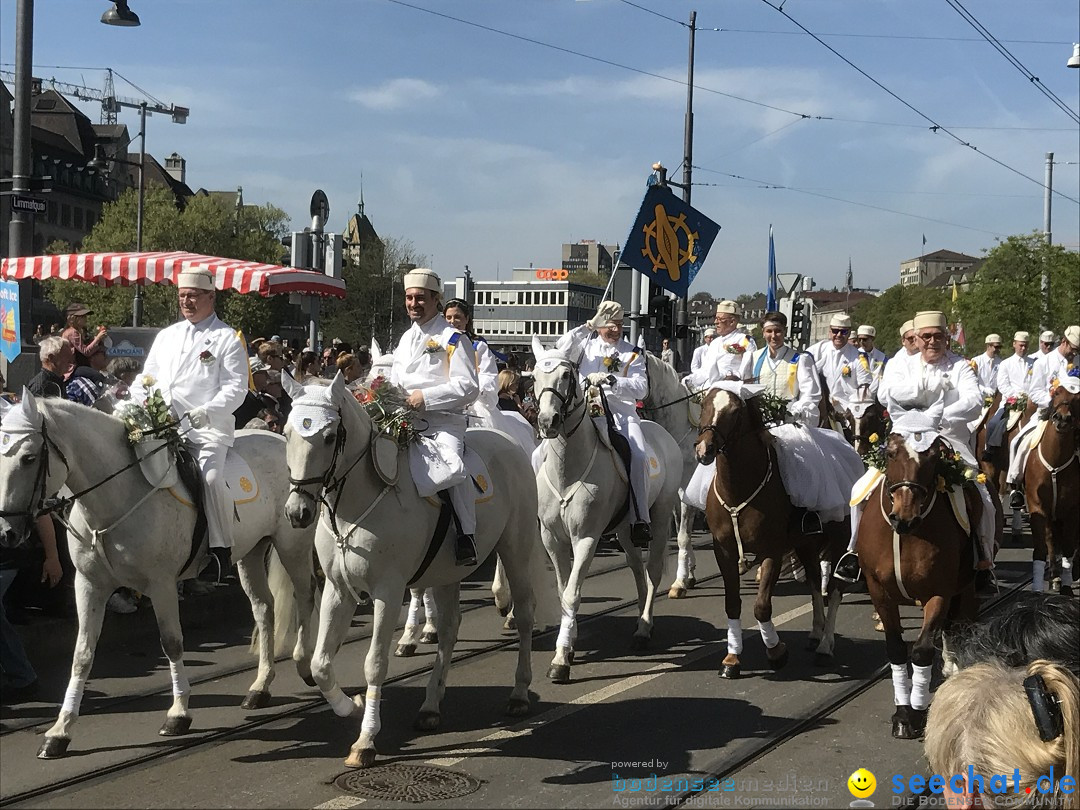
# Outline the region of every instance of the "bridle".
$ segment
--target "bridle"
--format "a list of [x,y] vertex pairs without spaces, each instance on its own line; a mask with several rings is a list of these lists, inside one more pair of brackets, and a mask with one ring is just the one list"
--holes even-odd
[[582,409],[582,413],[574,427],[564,432],[565,438],[569,439],[580,426],[584,420],[585,414],[585,399],[583,395],[579,397],[578,379],[579,373],[579,365],[567,359],[560,359],[555,361],[556,366],[566,366],[571,370],[569,389],[565,395],[557,389],[550,386],[544,387],[536,396],[537,405],[545,394],[550,393],[560,401],[559,412],[564,428],[569,424],[570,418],[578,409]]
[[[727,455],[729,444],[733,446],[740,436],[738,429],[743,418],[743,408],[745,408],[745,402],[737,410],[735,419],[732,428],[727,435],[722,434],[714,422],[699,428],[698,441],[702,441],[702,436],[706,433],[710,433],[712,437],[712,441],[715,446],[715,452],[719,455]],[[715,444],[718,435],[722,440],[718,445]],[[735,436],[734,441],[730,436]]]
[[[70,466],[64,454],[57,444],[49,437],[46,425],[43,418],[40,430],[34,433],[40,433],[42,439],[37,466],[34,477],[34,484],[30,491],[26,507],[22,510],[0,510],[0,517],[19,517],[27,519],[23,540],[28,536],[31,530],[31,522],[41,515],[50,511],[55,507],[45,508],[47,497],[47,484],[50,472],[49,451],[51,447],[65,468],[70,470]],[[35,499],[40,490],[40,496]]]

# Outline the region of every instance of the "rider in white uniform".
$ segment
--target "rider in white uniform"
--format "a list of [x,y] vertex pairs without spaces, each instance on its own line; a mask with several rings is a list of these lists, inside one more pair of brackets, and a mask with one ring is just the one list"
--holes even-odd
[[690,368],[691,374],[695,373],[702,367],[708,348],[717,333],[715,327],[709,327],[703,331],[703,343],[694,350],[692,357]]
[[984,397],[992,397],[998,387],[997,380],[998,370],[1002,361],[1000,355],[1002,344],[1002,338],[996,333],[988,334],[985,340],[985,352],[977,356],[971,361],[978,380],[981,391]]
[[886,354],[875,346],[876,334],[876,328],[871,325],[860,325],[856,331],[856,342],[859,354],[859,363],[864,369],[871,374],[872,381],[869,390],[870,400],[876,399],[878,390],[887,360]]
[[648,386],[645,359],[634,346],[622,338],[624,316],[622,306],[616,301],[602,301],[593,319],[559,338],[556,348],[562,350],[584,340],[579,369],[581,375],[591,386],[607,386],[606,401],[617,432],[628,440],[631,453],[630,481],[633,497],[634,519],[631,524],[631,541],[637,546],[646,548],[651,540],[649,524],[649,474],[646,448],[637,411],[637,402],[647,396]]
[[719,380],[740,380],[739,373],[745,355],[753,352],[757,349],[755,341],[739,328],[739,306],[735,301],[723,300],[717,304],[714,323],[716,333],[703,357],[701,366],[696,372],[692,371],[684,380],[694,390],[706,390]]
[[1007,401],[1011,398],[1018,398],[1030,395],[1033,362],[1026,352],[1030,337],[1027,331],[1016,331],[1013,338],[1014,354],[997,365],[994,379],[996,390],[1000,393],[999,410],[987,422],[983,460],[991,461],[995,449],[1000,447],[1007,427]]
[[180,311],[185,319],[161,330],[152,344],[141,375],[137,376],[131,388],[131,400],[144,401],[152,387],[160,390],[176,418],[186,415],[192,429],[183,437],[203,473],[211,564],[204,575],[213,581],[222,582],[231,565],[233,506],[223,478],[227,452],[234,440],[234,412],[243,402],[248,391],[249,371],[246,348],[235,331],[219,319],[214,312],[216,293],[213,277],[209,271],[198,270],[179,274],[177,281]]
[[1054,332],[1049,329],[1040,333],[1037,349],[1028,356],[1032,363],[1056,349],[1059,343]]
[[765,347],[743,355],[743,360],[738,377],[744,381],[763,384],[765,391],[788,401],[787,408],[790,415],[805,424],[816,425],[819,417],[821,390],[813,359],[808,353],[796,351],[785,343],[787,317],[778,312],[768,312],[763,318],[761,326]]
[[1080,377],[1080,326],[1072,325],[1067,328],[1058,347],[1035,361],[1031,375],[1030,398],[1039,409],[1039,418],[1030,420],[1013,440],[1007,481],[1013,488],[1010,498],[1010,506],[1014,509],[1023,508],[1023,483],[1024,471],[1031,444],[1027,438],[1045,418],[1045,410],[1049,405],[1053,390],[1067,377]]
[[849,343],[852,322],[849,314],[837,313],[830,320],[830,339],[818,342],[806,350],[814,357],[817,370],[821,375],[836,409],[842,413],[848,408],[853,400],[859,399],[859,388],[869,389],[873,380],[871,371],[859,362],[859,353],[855,346]]
[[[918,353],[918,348],[916,340],[913,320],[908,320],[902,324],[898,331],[901,339],[901,346],[894,354],[890,362]],[[879,403],[884,406],[887,404],[886,385],[884,371],[878,385],[876,397]]]
[[[477,563],[475,547],[475,491],[465,468],[463,459],[466,424],[465,410],[478,396],[479,386],[473,346],[470,340],[446,321],[440,314],[442,282],[431,269],[417,268],[404,276],[405,303],[412,325],[402,337],[395,352],[389,380],[407,391],[406,407],[418,412],[417,423],[426,426],[422,434],[432,441],[426,445],[433,453],[428,462],[428,483],[436,491],[447,490],[458,522],[456,560],[458,565],[473,566]],[[417,481],[419,494],[428,495],[425,484]]]
[[[919,354],[893,360],[886,366],[887,408],[892,419],[894,432],[904,435],[922,452],[939,434],[969,467],[978,469],[971,448],[970,420],[980,411],[983,402],[977,379],[967,360],[948,351],[949,334],[945,314],[937,311],[917,312],[914,322],[920,348]],[[993,566],[995,523],[995,508],[985,485],[975,483],[984,505],[977,531],[983,550],[983,557],[977,565],[981,569]],[[853,562],[857,572],[857,561],[846,555],[837,566],[836,577],[848,580]],[[906,423],[926,423],[926,428],[909,435]],[[852,537],[857,535],[857,524],[862,512],[853,508]]]

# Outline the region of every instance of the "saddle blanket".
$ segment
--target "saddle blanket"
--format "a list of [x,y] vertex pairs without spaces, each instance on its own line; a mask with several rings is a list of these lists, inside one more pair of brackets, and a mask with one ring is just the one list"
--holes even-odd
[[[466,472],[472,482],[475,494],[475,503],[479,504],[489,501],[494,495],[494,488],[489,471],[483,458],[472,449],[466,445],[463,461]],[[424,498],[434,506],[441,508],[443,502],[435,495],[431,495]]]
[[[233,499],[235,507],[254,501],[259,497],[260,491],[259,483],[245,459],[233,448],[229,448],[226,459],[224,474],[226,485]],[[172,496],[182,503],[190,507],[194,506],[189,497],[189,493],[182,487],[176,485],[168,490]]]
[[687,407],[688,409],[687,416],[690,427],[697,429],[701,427],[702,402],[691,396],[694,392],[684,379],[682,386],[686,392],[686,395],[691,397],[687,401]]
[[[884,476],[882,472],[871,466],[860,479],[853,485],[850,506],[854,507],[866,501],[876,490],[879,484],[884,485]],[[958,522],[965,533],[970,532],[970,518],[962,487],[954,487],[946,490],[949,503]]]
[[[626,481],[626,471],[616,450],[613,446],[607,431],[606,421],[601,417],[597,417],[593,419],[602,444],[613,454],[620,477]],[[658,456],[646,440],[645,445],[647,467],[650,479],[655,479],[661,475],[661,471]]]

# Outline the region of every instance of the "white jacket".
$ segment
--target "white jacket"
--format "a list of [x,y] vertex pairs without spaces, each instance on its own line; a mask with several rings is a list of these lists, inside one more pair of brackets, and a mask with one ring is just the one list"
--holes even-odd
[[1027,356],[1016,354],[1004,359],[998,367],[995,380],[997,388],[1001,395],[1002,405],[1007,398],[1029,395],[1032,381],[1032,373],[1033,361]]
[[742,380],[762,384],[769,393],[788,400],[788,413],[816,427],[819,416],[821,389],[812,358],[807,352],[800,353],[786,345],[780,348],[775,358],[770,358],[768,346],[751,353],[746,353],[739,373]]
[[411,392],[418,390],[423,391],[425,411],[463,414],[466,407],[476,399],[479,393],[479,384],[474,351],[471,341],[437,314],[423,325],[414,322],[400,340],[395,352],[390,375],[391,382]]
[[710,388],[714,383],[722,381],[729,375],[738,376],[745,355],[753,353],[757,348],[755,341],[739,329],[723,336],[716,335],[709,345],[698,371],[691,373],[687,378],[692,386],[697,389]]

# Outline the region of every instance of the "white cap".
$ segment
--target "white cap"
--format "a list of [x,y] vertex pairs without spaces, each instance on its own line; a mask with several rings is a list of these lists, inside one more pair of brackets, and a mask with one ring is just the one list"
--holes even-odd
[[713,326],[708,328],[703,331],[703,337],[714,337],[716,334],[716,330]]
[[829,325],[830,328],[845,328],[850,329],[852,325],[851,317],[845,313],[837,313],[832,316]]
[[176,284],[177,288],[187,288],[205,290],[215,290],[214,277],[210,271],[202,269],[194,269],[192,270],[184,271],[178,274]]
[[1071,325],[1065,330],[1064,335],[1065,338],[1074,350],[1080,349],[1080,325]]
[[438,275],[431,270],[426,268],[416,268],[408,272],[403,279],[403,285],[405,290],[412,289],[426,289],[441,294],[442,292],[442,282]]
[[943,331],[947,331],[947,320],[945,314],[940,311],[922,311],[916,313],[913,323],[913,328],[917,330],[924,328],[938,328]]
[[984,341],[986,345],[996,345],[1000,346],[1002,344],[1002,340],[1000,335],[996,333],[992,333],[987,335]]
[[587,322],[589,327],[594,330],[605,327],[621,325],[624,318],[624,313],[623,308],[619,302],[610,300],[601,302],[595,315],[591,320]]
[[860,325],[857,330],[857,336],[861,336],[876,337],[876,328],[870,325]]
[[1039,337],[1040,342],[1049,343],[1056,343],[1054,332],[1048,330],[1042,332]]
[[716,314],[728,314],[737,315],[739,310],[739,306],[737,302],[730,300],[722,300],[717,305],[716,310]]
[[908,320],[903,323],[899,329],[899,334],[902,338],[907,332],[914,330],[914,320]]
[[1030,333],[1026,331],[1018,331],[1014,333],[1013,340],[1015,342],[1022,342],[1026,343],[1030,342]]

